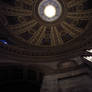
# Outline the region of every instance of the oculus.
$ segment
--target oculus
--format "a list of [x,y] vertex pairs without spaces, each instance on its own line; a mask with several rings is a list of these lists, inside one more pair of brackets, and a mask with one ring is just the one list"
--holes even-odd
[[50,22],[52,22],[56,20],[61,16],[62,12],[62,7],[60,3],[56,0],[43,0],[39,5],[38,9],[38,13],[41,18],[45,21]]
[[49,5],[45,7],[44,11],[44,15],[48,17],[49,18],[51,18],[55,16],[56,14],[56,9],[53,5]]

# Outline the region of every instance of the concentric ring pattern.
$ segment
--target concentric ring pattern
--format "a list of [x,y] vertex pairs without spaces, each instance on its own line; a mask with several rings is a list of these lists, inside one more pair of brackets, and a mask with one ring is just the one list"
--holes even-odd
[[[58,19],[60,16],[62,12],[62,5],[56,0],[43,0],[39,5],[38,9],[38,13],[41,18],[45,21],[50,22],[52,22]],[[44,14],[45,8],[48,6],[52,6],[53,6],[53,7],[55,10],[56,14],[53,16],[49,18],[49,17]],[[47,12],[50,11],[50,15],[51,13],[50,9],[51,11],[50,7],[49,8]]]
[[3,24],[6,28],[10,34],[11,34],[17,39],[30,45],[31,46],[48,47],[62,46],[63,45],[68,42],[70,42],[84,32],[85,32],[87,25],[89,21],[92,16],[92,10],[90,6],[88,6],[88,4],[90,0],[58,0],[58,1],[62,7],[62,13],[58,19],[53,22],[50,23],[45,21],[41,19],[38,13],[38,7],[42,0],[1,0],[0,3],[0,20],[1,24]]

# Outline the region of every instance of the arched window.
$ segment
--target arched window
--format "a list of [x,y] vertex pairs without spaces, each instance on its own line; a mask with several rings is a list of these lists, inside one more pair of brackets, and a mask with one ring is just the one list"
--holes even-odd
[[[84,60],[85,59],[89,61],[92,62],[92,56],[84,56]],[[92,49],[88,50],[86,50],[87,52],[92,53]]]

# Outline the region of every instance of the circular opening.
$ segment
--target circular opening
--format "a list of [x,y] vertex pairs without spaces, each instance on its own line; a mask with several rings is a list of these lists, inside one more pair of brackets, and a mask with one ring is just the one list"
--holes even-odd
[[51,5],[47,5],[44,9],[44,13],[46,17],[47,16],[49,18],[51,18],[55,16],[56,14],[56,10],[55,6]]
[[60,3],[56,0],[42,0],[42,2],[40,2],[38,9],[38,13],[41,19],[42,19],[47,22],[52,22],[58,19],[58,17],[59,19],[62,13],[62,7]]

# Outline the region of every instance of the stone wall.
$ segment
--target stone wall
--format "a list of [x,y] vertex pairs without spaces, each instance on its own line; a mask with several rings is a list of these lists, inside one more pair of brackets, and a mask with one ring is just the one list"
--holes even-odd
[[58,74],[45,76],[44,78],[42,87],[40,92],[92,92],[92,78],[89,73],[89,69],[85,68],[84,69],[80,69],[78,70],[65,73]]

